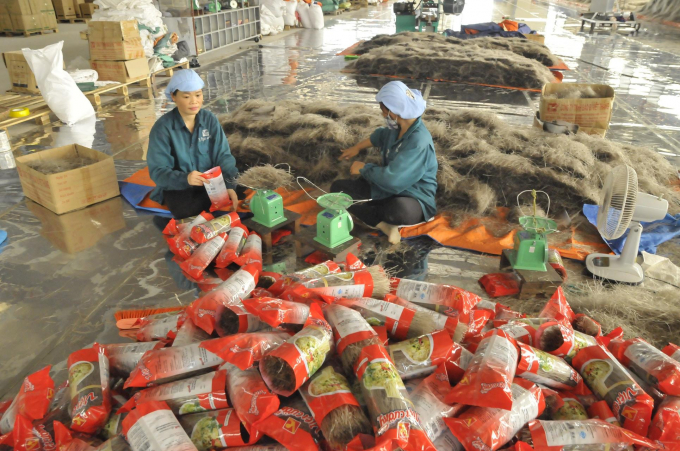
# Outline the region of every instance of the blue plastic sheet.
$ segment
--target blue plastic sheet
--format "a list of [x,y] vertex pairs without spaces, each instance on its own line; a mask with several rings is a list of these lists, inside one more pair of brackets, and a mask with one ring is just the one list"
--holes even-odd
[[[665,218],[661,220],[652,222],[642,222],[643,230],[640,241],[639,252],[644,251],[652,254],[656,253],[657,248],[660,244],[670,240],[680,235],[680,214],[673,216],[667,213]],[[624,235],[614,240],[608,240],[603,237],[604,241],[608,244],[612,251],[619,256],[622,250],[629,231],[625,231]],[[599,207],[594,205],[585,204],[582,211],[592,225],[597,225],[597,216]]]
[[118,181],[121,194],[134,208],[144,210],[155,212],[155,213],[172,217],[171,213],[167,210],[155,208],[139,206],[139,203],[144,199],[146,195],[155,188],[147,186],[126,182]]

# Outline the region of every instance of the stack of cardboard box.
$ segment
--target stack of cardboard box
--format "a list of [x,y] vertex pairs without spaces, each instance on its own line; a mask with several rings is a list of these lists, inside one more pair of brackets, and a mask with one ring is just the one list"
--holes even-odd
[[92,16],[95,10],[99,8],[100,7],[92,2],[95,0],[87,0],[83,3],[80,3],[79,7],[82,19],[83,18],[92,18]]
[[90,21],[89,28],[90,62],[92,68],[98,72],[100,81],[117,81],[123,83],[149,76],[148,65],[138,28],[137,21],[130,20],[128,21]]
[[22,51],[3,52],[3,58],[5,65],[7,68],[12,86],[11,90],[15,92],[34,94],[39,94],[40,92],[33,73],[28,64],[24,56]]
[[52,0],[54,7],[55,12],[56,10],[56,15],[59,20],[66,20],[73,19],[77,18],[76,11],[74,4],[74,0]]
[[53,6],[51,0],[0,0],[0,31],[8,33],[33,33],[45,30],[57,30],[57,23]]

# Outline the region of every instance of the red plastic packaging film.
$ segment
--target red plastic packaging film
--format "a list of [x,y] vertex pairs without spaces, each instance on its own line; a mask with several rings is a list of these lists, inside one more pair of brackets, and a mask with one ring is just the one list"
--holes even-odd
[[361,352],[354,368],[356,377],[360,383],[361,389],[378,442],[386,442],[400,447],[405,450],[423,450],[432,451],[436,449],[421,426],[418,414],[408,396],[407,391],[386,349],[380,345],[370,345],[364,347]]
[[564,294],[562,287],[558,287],[558,288],[538,316],[545,318],[551,318],[557,321],[563,321],[565,320],[570,323],[575,319],[575,315],[568,302]]
[[303,283],[307,281],[321,278],[330,274],[333,274],[341,272],[339,265],[330,260],[300,271],[290,274],[284,276],[269,287],[269,291],[276,296],[280,296],[286,289],[297,283]]
[[536,420],[529,423],[534,449],[541,450],[589,449],[588,445],[602,445],[601,449],[607,449],[613,451],[622,451],[632,445],[648,447],[658,449],[657,444],[633,432],[599,419],[583,420],[551,421]]
[[209,340],[211,336],[194,324],[191,319],[186,319],[182,325],[178,330],[176,335],[172,343],[172,347],[184,346]]
[[227,389],[229,396],[234,408],[250,435],[250,444],[255,443],[260,437],[253,425],[258,421],[268,417],[279,409],[280,403],[278,396],[270,392],[256,367],[244,371],[233,365],[226,363],[220,368],[227,370]]
[[483,309],[473,309],[472,311],[458,315],[457,317],[458,323],[457,323],[453,340],[460,343],[468,343],[472,341],[487,329],[487,325],[490,326],[489,320],[494,316],[489,310]]
[[573,330],[571,326],[559,322],[549,321],[539,326],[537,330],[535,341],[536,347],[548,353],[565,359],[569,364],[577,353],[581,350],[588,347],[594,346],[598,343],[594,337]]
[[124,388],[135,387],[145,387],[153,385],[158,385],[180,379],[184,379],[207,371],[211,368],[222,364],[223,360],[200,345],[208,342],[204,342],[178,347],[164,348],[147,352],[125,382]]
[[146,352],[164,347],[165,343],[156,341],[151,342],[129,343],[102,345],[106,350],[109,357],[109,368],[112,375],[123,377],[128,377],[137,365]]
[[336,301],[336,305],[341,305],[357,311],[371,325],[384,325],[387,329],[388,336],[393,339],[399,341],[420,335],[410,330],[416,311],[396,304],[371,298],[361,298],[357,299],[340,299]]
[[153,401],[165,401],[176,415],[183,415],[212,410],[223,409],[229,407],[225,390],[226,384],[226,371],[220,370],[206,374],[145,389],[135,394],[134,398],[137,404]]
[[518,343],[520,351],[520,359],[517,367],[516,376],[529,380],[535,383],[555,389],[562,390],[574,390],[579,384],[583,384],[582,379],[578,372],[574,369],[562,359],[530,346],[523,343]]
[[184,311],[172,311],[148,316],[140,319],[135,323],[135,327],[138,327],[136,338],[138,342],[148,342],[158,340],[167,340],[169,335],[175,334],[183,322]]
[[[434,373],[424,379],[419,383],[413,381],[408,384],[409,396],[419,417],[421,425],[430,439],[438,450],[463,451],[463,447],[451,432],[444,421],[444,418],[455,417],[467,407],[459,404],[449,405],[443,402],[452,388],[449,382],[449,377],[444,366],[440,365]],[[417,383],[414,388],[410,389],[413,383]]]
[[445,418],[444,421],[454,435],[467,450],[480,450],[495,451],[512,439],[515,434],[528,422],[538,417],[544,411],[545,403],[541,389],[531,382],[517,377],[511,386],[511,391],[514,401],[511,410],[486,407],[471,407],[455,418]]
[[560,276],[562,278],[563,282],[567,280],[567,272],[562,258],[559,252],[555,249],[550,248],[548,251],[548,262],[555,270]]
[[305,451],[322,449],[325,445],[325,440],[317,423],[303,402],[297,399],[284,401],[286,405],[282,406],[275,412],[271,415],[258,421],[254,426],[259,433],[267,435],[283,445],[289,451]]
[[75,431],[92,434],[105,424],[111,410],[111,405],[109,381],[109,363],[105,348],[95,343],[93,347],[77,351],[69,355],[67,362],[69,374],[69,382],[71,403],[70,412],[72,420],[71,428]]
[[223,233],[208,241],[200,245],[193,254],[180,264],[180,268],[194,279],[198,279],[202,276],[203,272],[213,261],[217,256],[224,245],[227,235]]
[[452,351],[454,344],[449,334],[444,329],[436,332],[393,344],[387,347],[388,352],[402,380],[412,379],[418,377],[424,377],[432,374],[439,365],[445,362]]
[[[188,245],[191,248],[195,249],[196,244],[190,237],[193,227],[214,219],[213,215],[209,213],[203,212],[186,225],[179,233],[167,240],[169,248],[175,255],[179,255],[182,248]],[[184,255],[188,254],[184,251]]]
[[138,405],[123,421],[123,433],[133,451],[197,451],[190,438],[183,429],[167,404],[161,401],[153,401]]
[[266,323],[260,320],[257,316],[250,313],[246,310],[242,303],[232,303],[230,306],[218,305],[216,312],[216,319],[215,330],[220,337],[241,333],[263,331],[272,329]]
[[680,362],[680,346],[670,343],[668,345],[663,348],[662,352],[669,356],[673,359],[679,362]]
[[515,341],[504,332],[496,329],[488,332],[480,343],[462,379],[449,395],[446,401],[450,404],[454,402],[473,406],[499,408],[506,410],[511,410],[513,403],[512,391],[511,387],[517,366],[519,352]]
[[512,296],[519,293],[519,282],[516,275],[513,273],[495,273],[491,274],[487,274],[480,278],[479,282],[489,296],[492,298],[504,296]]
[[609,344],[609,349],[624,366],[650,385],[671,396],[680,396],[680,362],[673,359],[641,338],[635,338],[628,340],[612,340]]
[[[275,298],[275,296],[270,292],[264,288],[256,287],[251,293],[250,297],[253,298]],[[260,276],[260,281],[262,281],[264,273],[263,272]]]
[[392,294],[398,297],[427,308],[445,314],[451,310],[460,313],[465,313],[470,311],[481,299],[478,295],[451,285],[437,284],[420,281],[405,279],[396,279],[396,286],[393,286]]
[[504,331],[519,343],[523,343],[532,346],[534,345],[534,338],[537,332],[534,326],[518,319],[519,320],[513,320],[499,327],[498,328]]
[[573,392],[558,392],[558,398],[556,403],[551,406],[550,418],[553,420],[583,420],[588,419],[588,414],[585,406],[578,397],[575,396]]
[[[179,219],[171,218],[165,227],[162,233],[169,236],[175,236],[186,228],[190,223],[196,219],[196,216],[183,219]],[[212,219],[212,216],[208,219]]]
[[602,331],[601,324],[588,316],[584,314],[580,313],[574,316],[574,320],[572,322],[572,326],[575,330],[590,336],[598,337],[602,336]]
[[670,441],[680,441],[680,397],[668,397],[659,404],[650,427],[648,437],[653,440]]
[[352,272],[346,272],[330,274],[319,278],[307,280],[301,283],[313,292],[326,297],[333,298],[354,298],[369,297],[373,295],[374,284],[372,275],[367,268]]
[[[97,451],[99,448],[92,445],[100,443],[99,439],[90,439],[89,442],[84,440],[79,437],[73,437],[72,433],[65,425],[58,421],[54,421],[53,425],[54,431],[54,440],[57,451]],[[80,434],[83,438],[88,437]]]
[[14,440],[13,435],[10,431],[10,433],[2,435],[0,435],[0,451],[13,451],[14,449]]
[[360,313],[340,304],[336,303],[325,306],[324,312],[332,328],[333,333],[338,355],[342,355],[347,347],[351,345],[378,335],[375,329],[368,324],[362,317]]
[[[334,346],[331,327],[324,319],[321,309],[318,305],[311,305],[310,314],[304,328],[278,347],[264,355],[259,365],[261,374],[271,391],[283,396],[290,396],[302,386],[322,365]],[[269,368],[282,366],[286,364],[290,372],[294,377],[294,382],[286,385],[281,384],[278,377],[271,373]]]
[[191,239],[196,243],[201,244],[213,238],[222,233],[228,232],[233,227],[237,224],[240,224],[240,218],[236,212],[231,212],[225,215],[220,216],[209,221],[195,225],[191,228],[190,235]]
[[527,317],[524,313],[518,312],[504,305],[497,303],[495,306],[494,325],[497,327],[510,321],[525,318]]
[[234,365],[242,370],[246,370],[252,367],[254,363],[259,361],[265,353],[279,346],[283,343],[290,337],[287,333],[279,331],[266,332],[243,333],[203,342],[199,345],[214,354],[226,362]]
[[181,416],[178,419],[185,432],[189,435],[193,443],[199,451],[207,451],[213,449],[219,449],[245,446],[249,443],[250,437],[243,423],[242,423],[234,409],[221,409],[223,410],[210,411]]
[[353,253],[348,253],[344,265],[344,271],[346,272],[353,271],[357,271],[366,268],[366,265],[357,257]]
[[0,419],[0,430],[3,435],[11,433],[13,429],[16,418],[20,415],[26,417],[29,421],[43,418],[48,411],[51,401],[55,394],[54,387],[54,382],[49,374],[51,367],[49,365],[44,368],[24,378],[18,393],[10,405]]
[[454,342],[451,352],[445,363],[447,372],[451,385],[457,384],[464,376],[465,372],[473,358],[475,355],[457,343]]
[[614,414],[606,402],[607,401],[602,400],[592,404],[587,410],[588,418],[594,419],[598,419],[606,421],[606,422],[620,427],[620,424],[616,418]]
[[631,377],[620,362],[602,345],[597,345],[581,349],[572,361],[572,366],[578,370],[587,385],[600,400],[605,400],[620,423],[624,428],[646,437],[651,419],[654,402]]
[[308,305],[300,303],[273,298],[249,298],[243,300],[243,305],[248,312],[256,316],[262,321],[272,327],[298,331],[308,318],[310,310]]
[[193,302],[187,309],[187,313],[194,323],[209,334],[214,333],[218,306],[237,305],[241,305],[242,299],[248,297],[257,284],[260,270],[256,265],[246,265],[236,272],[228,279],[215,289],[209,293]]
[[251,264],[256,264],[262,267],[262,239],[257,233],[251,232],[248,236],[244,246],[239,255],[234,262],[240,266]]
[[216,260],[215,264],[217,268],[225,268],[236,261],[244,246],[248,237],[248,230],[243,224],[236,224],[230,230],[226,241]]
[[377,325],[373,326],[370,326],[377,334],[380,341],[383,345],[384,346],[388,346],[389,344],[389,339],[387,333],[387,328],[383,325]]
[[[385,301],[416,311],[412,324],[414,328],[413,332],[415,333],[416,328],[420,330],[420,335],[440,330],[446,330],[455,340],[457,336],[463,337],[468,330],[465,325],[460,323],[459,314],[451,309],[450,314],[445,314],[439,313],[388,293],[384,298]],[[424,330],[418,325],[426,325]],[[460,315],[465,316],[470,314]]]
[[211,201],[210,211],[216,211],[231,205],[231,199],[229,196],[220,166],[217,166],[207,171],[202,174],[204,179],[203,186],[204,186]]

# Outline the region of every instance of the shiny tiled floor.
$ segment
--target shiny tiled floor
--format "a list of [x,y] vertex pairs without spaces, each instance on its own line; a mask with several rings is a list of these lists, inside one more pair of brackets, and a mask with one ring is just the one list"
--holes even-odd
[[[71,351],[95,341],[119,342],[112,315],[116,310],[186,304],[195,298],[196,289],[179,275],[168,257],[165,244],[150,214],[135,210],[120,197],[78,212],[58,216],[23,197],[15,170],[0,171],[0,228],[8,231],[9,239],[0,249],[0,397],[15,391],[22,376],[47,364],[60,364]],[[680,47],[676,46],[680,31],[649,23],[638,36],[615,34],[579,35],[575,9],[539,1],[478,0],[469,2],[461,20],[468,23],[496,20],[509,15],[546,34],[546,44],[572,68],[565,76],[566,81],[601,82],[616,87],[617,98],[609,137],[614,140],[650,146],[680,164]],[[351,76],[340,72],[346,62],[334,54],[357,41],[394,30],[390,3],[327,19],[324,30],[295,30],[275,39],[267,39],[243,53],[199,69],[206,82],[206,107],[219,115],[233,110],[249,99],[331,99],[345,104],[362,103],[373,104],[375,92],[386,81],[380,78]],[[129,105],[110,103],[99,109],[96,122],[72,127],[53,124],[12,136],[16,156],[75,141],[114,156],[120,180],[144,166],[150,126],[170,108],[159,88],[150,99],[134,94]],[[364,251],[377,262],[400,267],[403,275],[450,282],[478,292],[477,278],[497,267],[497,258],[440,248],[421,240],[410,244],[409,253],[396,255],[387,252],[383,241],[370,238]],[[458,108],[479,108],[492,111],[517,124],[531,125],[538,95],[458,84],[410,82],[427,94],[429,104]],[[277,251],[277,259],[284,260],[289,271],[297,265],[288,245]]]

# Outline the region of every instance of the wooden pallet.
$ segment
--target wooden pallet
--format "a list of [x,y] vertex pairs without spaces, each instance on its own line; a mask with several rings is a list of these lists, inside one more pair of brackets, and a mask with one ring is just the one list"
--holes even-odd
[[11,32],[7,31],[4,31],[3,34],[8,37],[16,36],[20,36],[22,35],[26,37],[34,35],[43,35],[49,32],[57,33],[59,32],[58,28],[53,28],[51,29],[46,29],[34,31],[15,31]]
[[125,83],[119,83],[107,85],[88,92],[83,92],[93,105],[97,106],[101,106],[101,96],[121,96],[124,104],[130,104],[129,95],[129,87],[132,85],[136,85],[146,87],[149,91],[151,85],[150,76],[144,77],[129,81]]
[[[0,129],[6,131],[9,136],[8,128],[33,119],[37,125],[45,125],[50,123],[50,117],[51,111],[41,95],[34,95],[15,93],[9,91],[4,95],[0,95]],[[9,117],[9,111],[14,108],[29,108],[30,114],[26,116],[17,118]]]
[[77,22],[88,23],[90,20],[90,18],[79,17],[73,18],[57,17],[57,21],[63,23],[68,23],[73,24]]
[[322,14],[327,15],[341,15],[343,11],[341,10],[334,10],[336,11],[329,12],[325,12]]
[[176,69],[188,69],[190,66],[189,60],[185,62],[166,68],[157,71],[149,75],[149,85],[144,84],[145,81],[140,82],[140,86],[149,86],[156,84],[156,77],[168,77],[168,78],[173,76]]

